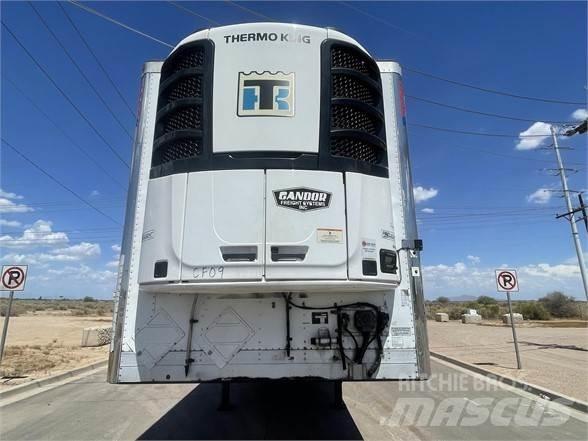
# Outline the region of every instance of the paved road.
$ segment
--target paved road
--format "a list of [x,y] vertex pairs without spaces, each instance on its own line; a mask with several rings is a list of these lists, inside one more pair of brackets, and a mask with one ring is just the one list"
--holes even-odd
[[[105,372],[101,371],[1,407],[0,439],[113,439],[370,439],[417,440],[447,439],[464,440],[529,440],[588,439],[586,416],[507,387],[491,385],[481,377],[433,360],[434,379],[411,390],[412,383],[389,382],[369,383],[345,383],[344,388],[345,409],[337,410],[331,406],[332,390],[328,383],[250,383],[234,385],[232,391],[234,409],[227,412],[216,411],[221,387],[216,384],[196,385],[109,385],[105,383]],[[420,406],[417,413],[414,407],[406,406],[411,404]]]

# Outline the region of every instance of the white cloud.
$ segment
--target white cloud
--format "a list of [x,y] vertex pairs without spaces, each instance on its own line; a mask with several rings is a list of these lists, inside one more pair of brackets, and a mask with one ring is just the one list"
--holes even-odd
[[68,266],[58,269],[50,269],[46,271],[49,276],[49,279],[59,277],[67,277],[69,279],[97,282],[105,282],[112,283],[112,287],[114,288],[114,284],[116,280],[116,273],[109,270],[97,270],[81,263],[79,266]]
[[23,196],[17,194],[12,192],[8,192],[0,188],[0,198],[13,199],[23,199]]
[[552,196],[552,192],[545,188],[540,188],[526,197],[527,201],[530,203],[541,204],[546,204],[550,201]]
[[[441,264],[423,267],[423,273],[426,298],[434,298],[440,295],[451,297],[463,295],[470,295],[474,296],[495,294],[496,290],[495,277],[495,268],[512,266],[504,264],[502,266],[482,268],[474,264],[470,257],[478,256],[467,256],[472,263],[468,265],[458,262],[452,265]],[[583,294],[578,264],[565,262],[556,264],[542,263],[531,263],[517,267],[519,278],[520,298],[526,299],[542,297],[550,291],[559,290],[580,299]]]
[[63,248],[60,248],[53,251],[54,254],[58,254],[76,257],[78,258],[93,257],[101,255],[101,249],[99,244],[95,243],[81,242],[81,243]]
[[540,147],[546,140],[550,138],[550,124],[542,122],[534,122],[528,129],[524,131],[519,134],[519,140],[516,146],[516,150],[531,150]]
[[92,190],[90,194],[90,197],[96,197],[101,195],[101,193],[97,190]]
[[121,246],[117,244],[115,244],[111,246],[112,251],[114,251],[116,253],[120,253],[121,249]]
[[432,187],[428,189],[421,186],[413,187],[413,191],[415,202],[418,203],[434,198],[438,194],[438,190]]
[[12,200],[8,198],[4,197],[0,197],[0,213],[24,213],[34,211],[33,208],[25,204],[16,203]]
[[14,236],[6,235],[0,236],[0,246],[15,248],[19,248],[43,246],[53,246],[64,245],[68,243],[69,239],[66,233],[62,232],[52,232],[52,222],[44,220],[38,220],[29,228],[25,229],[21,236]]
[[81,259],[77,256],[73,255],[59,254],[35,253],[28,256],[30,258],[37,261],[42,262],[75,262]]
[[552,265],[545,263],[540,263],[538,264],[528,265],[519,269],[520,274],[526,274],[532,276],[544,278],[562,278],[579,277],[580,273],[579,266],[570,264],[562,264]]
[[21,225],[22,224],[18,221],[13,220],[11,221],[4,219],[0,219],[0,226],[15,227],[20,227]]
[[[577,255],[573,255],[573,256],[566,259],[563,263],[566,264],[577,265],[578,263],[578,259]],[[588,251],[584,251],[584,260],[588,262]]]
[[99,244],[95,244],[84,242],[80,243],[80,244],[53,250],[49,253],[40,253],[18,254],[14,253],[3,256],[0,260],[5,263],[24,264],[28,264],[32,265],[41,263],[56,262],[74,262],[93,257],[99,256],[101,252]]
[[106,263],[106,267],[113,268],[118,268],[119,264],[119,260],[117,259],[113,259],[115,260],[109,261],[110,262]]
[[431,214],[435,213],[435,209],[431,208],[423,208],[421,211],[424,213]]
[[588,110],[583,108],[580,108],[576,110],[571,114],[571,118],[573,118],[575,120],[581,121],[587,119],[588,117]]
[[468,254],[467,259],[470,261],[474,264],[479,264],[481,260],[479,256],[469,255]]
[[38,263],[38,261],[30,255],[24,254],[16,254],[7,254],[1,257],[1,261],[8,264],[28,264],[32,265]]

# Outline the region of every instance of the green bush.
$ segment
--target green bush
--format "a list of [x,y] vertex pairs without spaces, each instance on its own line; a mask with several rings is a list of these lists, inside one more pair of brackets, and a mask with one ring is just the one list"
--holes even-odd
[[96,302],[96,301],[93,297],[89,296],[85,296],[83,299],[83,302]]
[[460,306],[452,306],[454,307],[450,307],[447,311],[439,311],[442,312],[447,312],[450,320],[460,320],[461,316],[464,312],[464,308]]
[[464,313],[466,309],[474,309],[479,311],[479,310],[481,307],[481,305],[475,301],[470,301],[468,302],[464,302],[466,303],[462,304],[462,308],[464,309]]
[[449,303],[449,298],[444,296],[441,296],[437,298],[436,301],[441,304],[445,304],[444,305]]
[[539,299],[539,301],[552,316],[560,318],[564,318],[577,317],[579,312],[575,301],[573,297],[568,296],[558,291],[550,293],[544,297]]
[[550,320],[550,315],[548,311],[542,303],[533,301],[528,302],[521,302],[516,304],[514,308],[514,312],[522,314],[524,319],[533,320]]
[[496,319],[499,317],[500,313],[500,308],[498,304],[486,304],[482,306],[481,306],[478,312],[485,319]]
[[479,296],[476,302],[482,305],[492,305],[497,304],[497,300],[489,296]]

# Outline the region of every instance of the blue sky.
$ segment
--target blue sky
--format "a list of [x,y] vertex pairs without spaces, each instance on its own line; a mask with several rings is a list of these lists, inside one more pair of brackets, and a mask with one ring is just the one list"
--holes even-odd
[[[475,90],[404,71],[409,123],[489,134],[509,134],[513,137],[480,136],[438,131],[415,126],[409,128],[414,180],[418,187],[420,231],[425,247],[423,257],[426,297],[494,294],[493,268],[505,265],[518,268],[521,274],[521,298],[536,298],[555,288],[583,299],[579,273],[567,222],[553,217],[564,210],[560,195],[540,189],[559,189],[559,178],[544,170],[555,166],[553,152],[539,149],[550,142],[530,137],[521,145],[520,132],[545,133],[544,121],[571,121],[585,116],[585,105],[558,104],[512,98]],[[241,2],[250,12],[226,2],[182,2],[184,6],[222,24],[263,21],[255,12],[286,22],[335,27],[360,41],[377,58],[395,59],[405,67],[461,82],[522,95],[576,102],[586,102],[586,2],[352,3],[351,7],[337,2]],[[2,216],[0,240],[2,262],[31,264],[26,296],[109,297],[114,289],[121,227],[83,204],[2,144],[0,211]],[[122,224],[128,170],[35,66],[10,35],[2,27],[2,137],[102,211]],[[83,79],[27,3],[2,2],[2,19],[124,161],[130,162],[131,139]],[[133,110],[136,106],[142,62],[166,57],[169,49],[66,3],[62,6],[80,30]],[[207,22],[164,2],[87,2],[88,6],[173,45],[193,31],[207,26]],[[56,4],[42,1],[34,6],[70,52],[126,130],[133,134],[134,118]],[[575,150],[563,152],[567,166],[581,170],[570,178],[571,189],[586,189],[586,135],[560,141]],[[479,111],[530,119],[524,122],[466,113],[422,102],[419,98]],[[586,231],[579,225],[586,249]],[[77,149],[86,150],[92,161]],[[35,106],[51,118],[51,123]]]

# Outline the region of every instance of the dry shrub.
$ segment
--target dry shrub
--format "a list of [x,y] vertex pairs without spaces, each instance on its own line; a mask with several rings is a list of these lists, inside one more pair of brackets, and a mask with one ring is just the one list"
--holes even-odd
[[51,344],[45,345],[21,345],[7,346],[5,351],[4,356],[0,370],[0,376],[10,377],[27,375],[33,372],[39,372],[46,371],[60,365],[68,364],[82,358],[78,355],[73,355],[76,347],[72,346],[55,345]]

